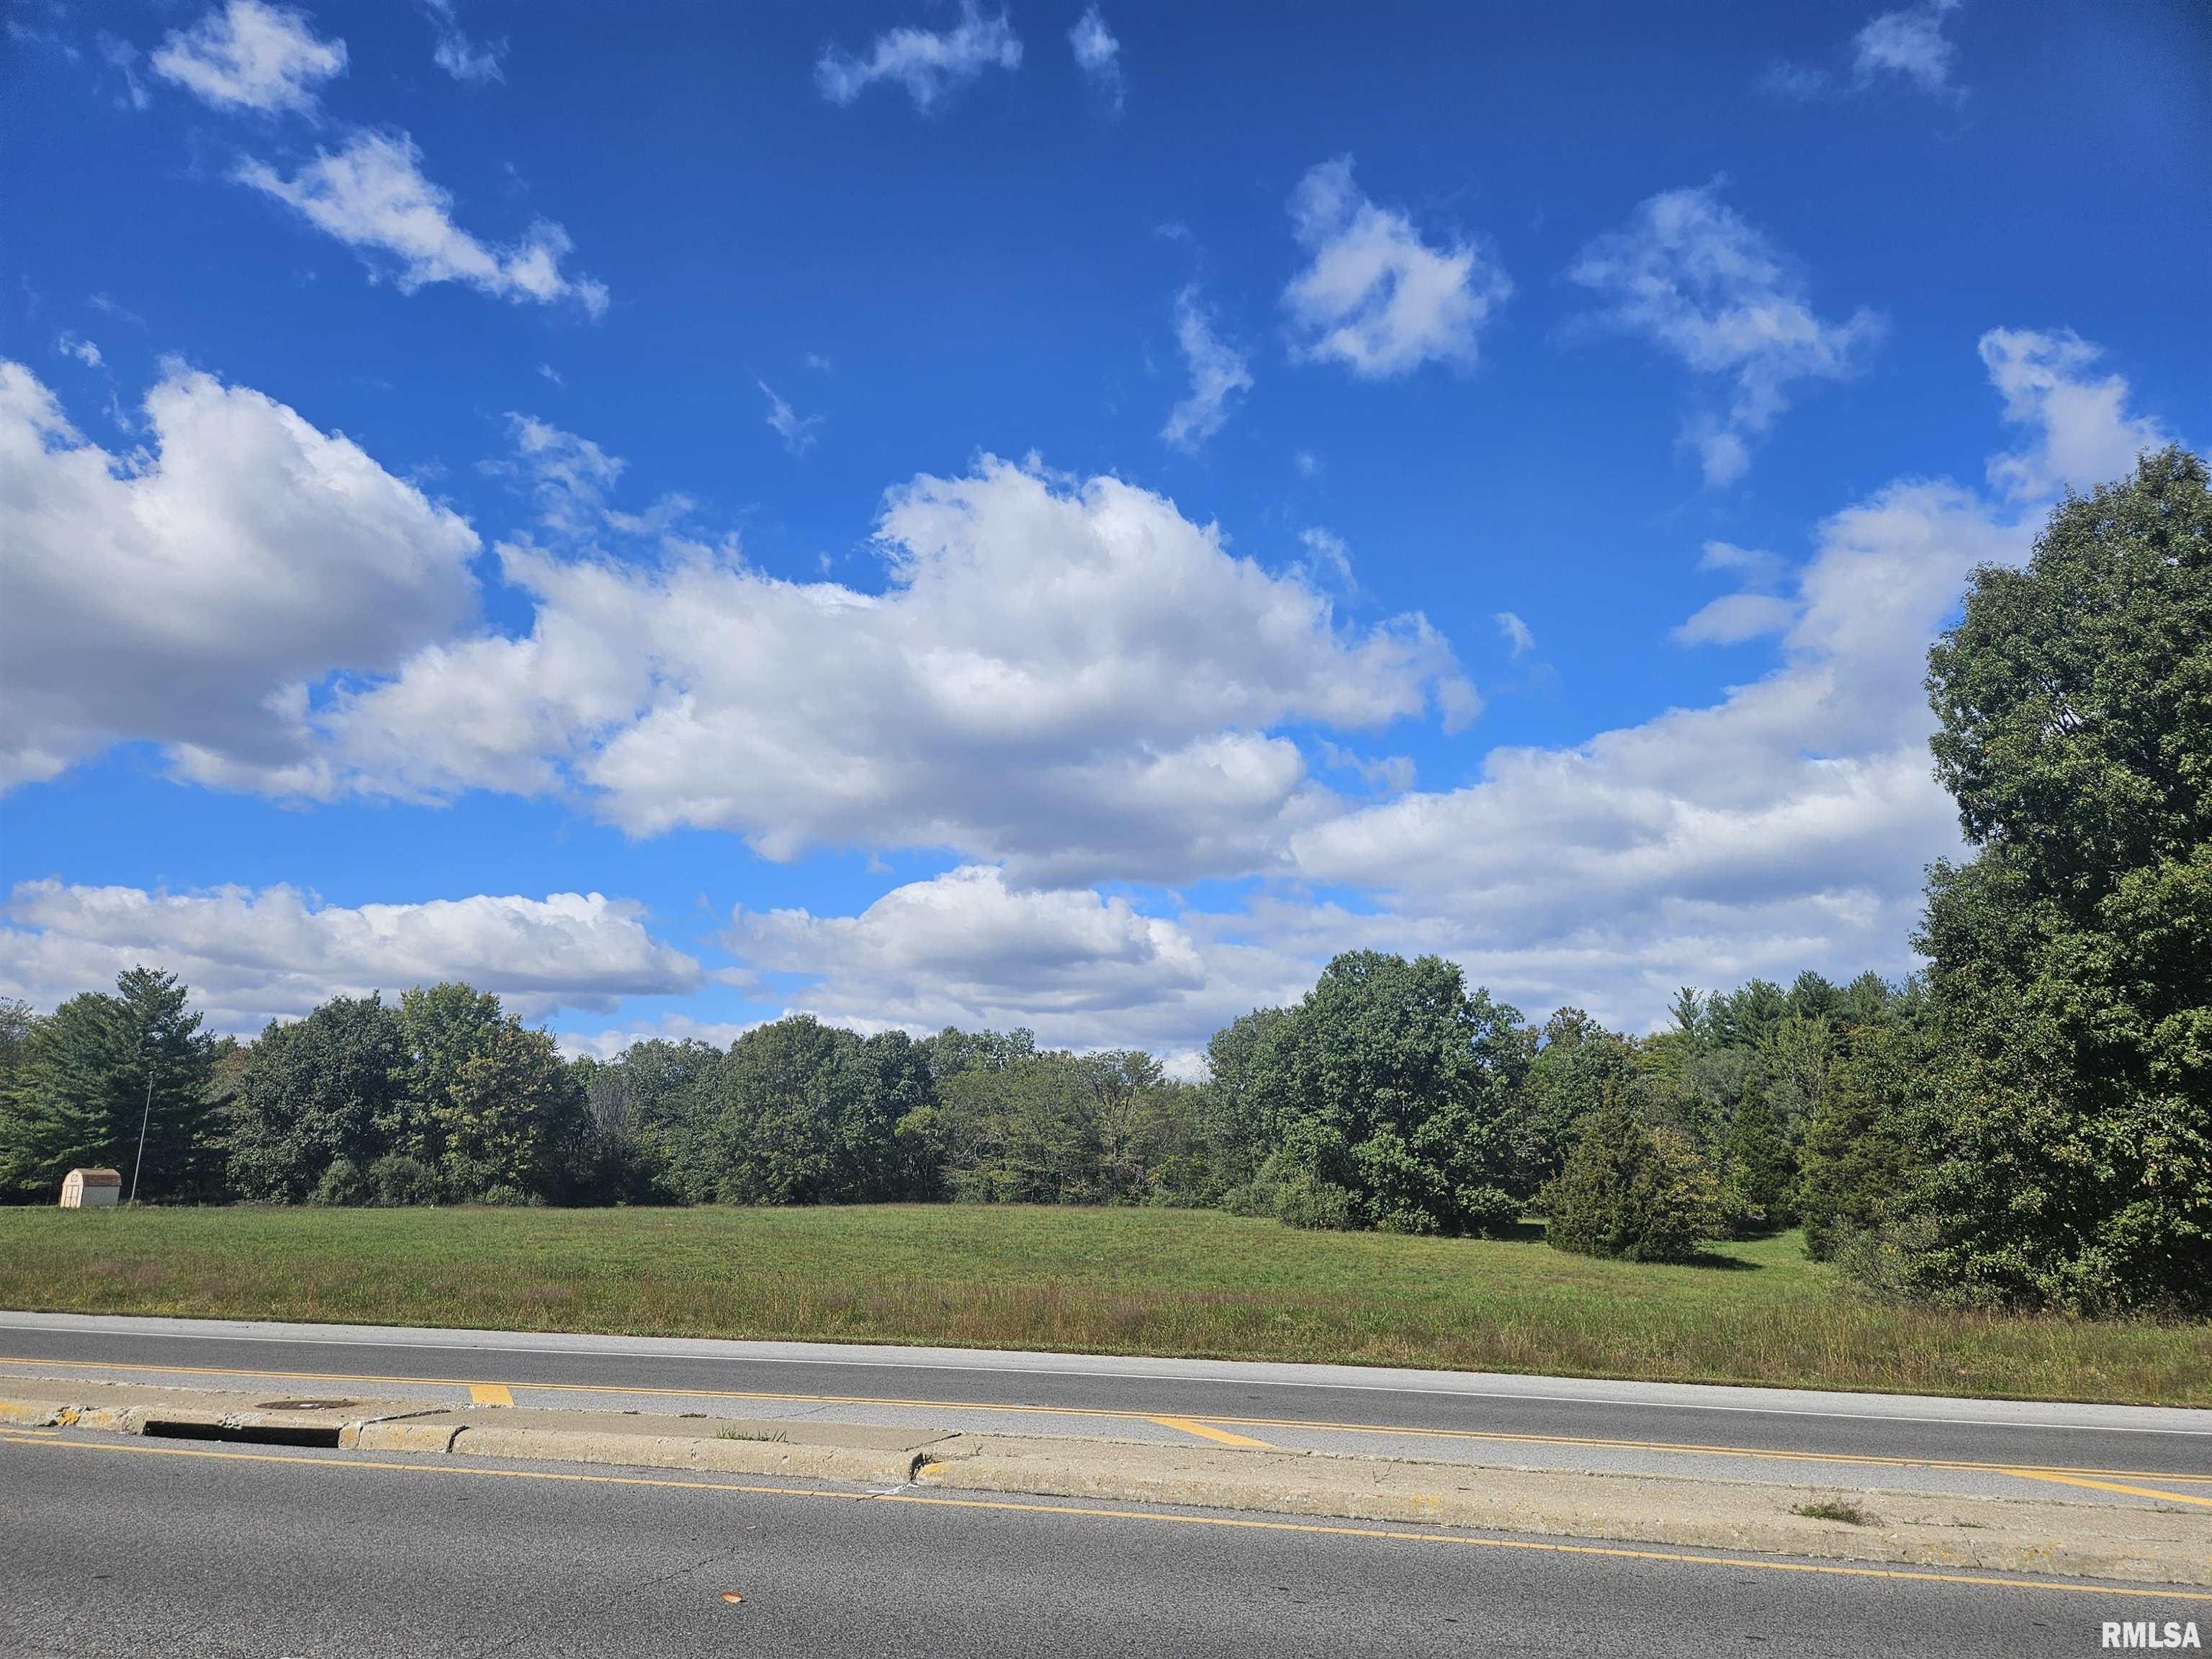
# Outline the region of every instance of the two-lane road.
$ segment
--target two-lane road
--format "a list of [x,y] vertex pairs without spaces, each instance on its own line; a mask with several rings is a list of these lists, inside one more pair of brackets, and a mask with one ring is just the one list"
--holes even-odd
[[2212,1597],[1956,1572],[1892,1571],[1696,1552],[1033,1499],[990,1499],[567,1466],[199,1447],[52,1431],[0,1431],[0,1654],[333,1658],[537,1654],[652,1656],[1636,1656],[1638,1659],[1706,1659],[1737,1655],[2031,1659],[2097,1653],[2106,1620],[2212,1621]]

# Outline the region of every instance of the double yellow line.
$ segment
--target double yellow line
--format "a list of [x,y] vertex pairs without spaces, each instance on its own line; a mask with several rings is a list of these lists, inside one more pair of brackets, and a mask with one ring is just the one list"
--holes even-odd
[[1632,1560],[1677,1565],[2151,1599],[2212,1604],[2212,1592],[1978,1575],[1900,1568],[1853,1566],[1738,1556],[1706,1555],[1589,1543],[1541,1541],[1358,1526],[930,1495],[907,1490],[860,1492],[659,1477],[494,1468],[438,1462],[398,1462],[369,1459],[151,1446],[126,1439],[112,1442],[69,1439],[56,1431],[0,1430],[0,1444],[35,1449],[318,1466],[353,1471],[620,1486],[838,1502],[896,1504],[926,1508],[994,1511],[1381,1541],[1391,1543]]

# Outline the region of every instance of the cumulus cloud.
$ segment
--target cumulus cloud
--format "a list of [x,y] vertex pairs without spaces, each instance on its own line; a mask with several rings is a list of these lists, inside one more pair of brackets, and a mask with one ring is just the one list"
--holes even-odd
[[501,82],[504,79],[501,60],[507,48],[506,40],[480,41],[472,39],[459,27],[453,0],[421,0],[437,34],[433,61],[455,80],[477,83]]
[[155,74],[184,88],[217,109],[313,114],[321,83],[345,70],[348,57],[343,41],[317,38],[300,11],[254,0],[229,0],[222,9],[210,13],[189,29],[172,32],[150,58]]
[[394,994],[413,985],[459,979],[501,996],[511,1011],[535,1019],[562,1007],[610,1012],[623,997],[690,992],[702,977],[696,960],[652,938],[641,907],[596,894],[558,893],[542,899],[486,895],[414,903],[329,906],[293,887],[222,887],[188,894],[31,880],[13,888],[0,929],[0,992],[47,1009],[76,992],[111,987],[117,975],[141,963],[178,973],[218,1031],[253,1032],[271,1019],[299,1017],[332,995]]
[[1293,996],[1304,988],[1304,966],[1269,951],[1195,933],[1176,919],[1143,914],[1126,898],[1080,890],[1023,890],[993,867],[964,865],[943,875],[896,888],[855,916],[817,917],[803,908],[735,913],[722,943],[757,970],[804,980],[789,995],[789,1006],[847,1024],[915,1029],[1030,1026],[1045,1042],[1078,1047],[1140,1046],[1172,1054],[1197,1048],[1207,1033],[1253,1006]]
[[1380,206],[1358,190],[1352,179],[1352,159],[1346,155],[1309,170],[1291,198],[1293,234],[1311,262],[1292,279],[1283,295],[1302,357],[1340,362],[1364,379],[1401,375],[1431,360],[1473,366],[1480,331],[1513,289],[1492,252],[1472,240],[1431,246],[1402,210]]
[[[1453,722],[1477,706],[1445,642],[1418,613],[1364,629],[1339,624],[1328,599],[1295,573],[1273,573],[1229,553],[1217,528],[1189,522],[1168,499],[1108,477],[1079,483],[988,458],[963,478],[921,477],[889,495],[878,532],[889,583],[884,592],[769,577],[728,550],[678,542],[654,564],[558,556],[520,541],[501,548],[503,572],[535,609],[530,631],[440,642],[419,653],[392,679],[345,692],[316,716],[331,774],[313,793],[348,791],[437,800],[477,787],[528,793],[574,787],[632,835],[690,826],[732,830],[773,859],[818,845],[940,847],[1012,864],[1023,879],[1105,873],[1167,879],[1254,868],[1277,856],[1285,831],[1322,805],[1294,743],[1268,729],[1290,720],[1334,729],[1374,729],[1437,707]],[[298,787],[289,772],[270,781],[278,793]]]
[[1517,659],[1534,648],[1535,641],[1532,630],[1518,615],[1510,611],[1501,611],[1495,614],[1494,619],[1501,635],[1508,642],[1511,655]]
[[1884,329],[1879,315],[1863,307],[1842,321],[1822,319],[1811,307],[1802,277],[1765,236],[1721,202],[1719,180],[1703,186],[1666,191],[1643,202],[1627,224],[1590,242],[1567,274],[1605,301],[1597,321],[1650,340],[1697,373],[1729,381],[1734,392],[1724,412],[1699,416],[1686,435],[1699,453],[1707,483],[1717,486],[1735,482],[1749,465],[1749,445],[1785,410],[1798,381],[1846,379],[1858,372]]
[[893,29],[878,37],[865,54],[850,53],[833,46],[817,64],[816,82],[823,96],[834,104],[848,105],[870,85],[888,80],[907,91],[917,110],[928,113],[953,92],[977,79],[987,68],[1016,70],[1021,63],[1022,46],[1005,13],[984,16],[973,0],[962,0],[960,20],[952,28],[935,32],[908,27]]
[[[1783,626],[1780,666],[1708,708],[1678,709],[1565,750],[1504,747],[1488,755],[1478,782],[1451,793],[1416,794],[1313,824],[1293,836],[1297,867],[1310,878],[1382,890],[1382,917],[1407,937],[1427,939],[1534,1005],[1570,998],[1622,1019],[1653,1018],[1674,985],[1728,983],[1757,971],[1901,969],[1924,863],[1960,844],[1953,805],[1934,781],[1925,742],[1932,722],[1921,693],[1924,653],[1976,564],[2022,561],[2048,502],[1988,496],[1948,481],[1906,479],[1892,483],[1826,520],[1790,593],[1765,618],[1741,605],[1737,616]],[[2008,409],[2036,427],[2027,475],[2034,477],[2063,428],[2074,472],[2048,482],[2083,487],[2109,475],[2147,430],[2123,412],[2124,392],[2085,399],[2070,337],[1997,331],[1981,348]],[[2015,410],[2007,376],[2023,361],[2051,382]],[[1724,545],[1707,551],[1714,568],[1770,573],[1763,556]],[[1993,465],[1993,477],[2014,477],[2016,456]],[[1727,631],[1724,611],[1705,629]]]
[[1745,548],[1720,540],[1709,540],[1701,550],[1698,569],[1725,573],[1737,579],[1740,590],[1709,602],[1670,633],[1675,643],[1688,646],[1705,644],[1729,645],[1786,631],[1797,615],[1797,604],[1775,592],[1786,571],[1784,562],[1769,550]]
[[103,366],[103,356],[96,343],[73,332],[65,331],[56,338],[55,349],[62,355],[70,357],[88,368],[98,368]]
[[1672,631],[1672,637],[1680,644],[1734,644],[1785,630],[1796,615],[1795,604],[1779,596],[1751,592],[1736,592],[1711,600]]
[[1070,30],[1071,48],[1079,68],[1116,114],[1122,109],[1125,99],[1125,86],[1120,55],[1120,43],[1106,25],[1097,4],[1090,5]]
[[322,150],[288,178],[258,159],[240,161],[233,177],[287,205],[317,228],[360,252],[374,275],[388,274],[403,294],[444,282],[458,282],[488,295],[516,302],[574,302],[595,319],[605,313],[608,290],[596,279],[562,270],[573,241],[559,224],[539,219],[516,244],[489,245],[455,223],[452,195],[423,176],[421,151],[405,132],[356,130],[334,151]]
[[1172,447],[1194,453],[1224,425],[1232,403],[1250,389],[1253,381],[1245,356],[1219,337],[1193,285],[1180,291],[1175,305],[1176,339],[1190,376],[1189,393],[1172,407],[1160,437]]
[[590,1032],[567,1031],[556,1034],[556,1045],[570,1058],[589,1057],[612,1061],[634,1044],[645,1041],[701,1042],[718,1048],[726,1048],[744,1034],[766,1020],[714,1021],[670,1012],[647,1022],[628,1024]]
[[164,742],[187,772],[204,751],[221,751],[273,769],[298,761],[307,684],[340,671],[381,671],[464,622],[474,610],[476,535],[465,522],[389,473],[343,435],[325,433],[269,397],[173,363],[143,400],[147,449],[125,457],[99,448],[70,425],[55,396],[23,366],[0,361],[0,563],[9,599],[0,608],[0,784],[45,778],[118,740]]
[[2014,496],[2039,496],[2080,481],[2116,478],[2130,471],[2139,453],[2172,441],[2154,421],[2125,413],[2128,384],[2119,374],[2093,375],[2101,351],[2069,330],[2050,333],[1999,329],[1984,335],[1979,352],[2003,401],[2006,419],[2030,428],[2034,442],[2029,450],[1997,458],[1989,467],[1990,482]]

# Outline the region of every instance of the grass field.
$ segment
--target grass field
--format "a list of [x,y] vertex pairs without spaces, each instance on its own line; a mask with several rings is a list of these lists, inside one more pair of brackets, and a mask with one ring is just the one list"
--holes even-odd
[[808,1338],[1401,1364],[1645,1378],[2212,1406],[2212,1328],[1994,1317],[1880,1305],[1856,1296],[1828,1268],[1804,1260],[1796,1236],[1719,1246],[1705,1266],[1642,1267],[1568,1256],[1534,1241],[1480,1242],[1297,1232],[1271,1222],[1197,1212],[890,1206],[811,1210],[0,1210],[0,1306],[22,1309],[759,1338]]

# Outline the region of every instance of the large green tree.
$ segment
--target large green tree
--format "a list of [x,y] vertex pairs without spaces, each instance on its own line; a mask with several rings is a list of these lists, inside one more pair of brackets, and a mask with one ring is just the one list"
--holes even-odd
[[328,1170],[342,1158],[361,1171],[405,1141],[410,1126],[404,1029],[398,1014],[373,994],[365,999],[337,998],[318,1006],[301,1020],[270,1024],[252,1048],[230,1105],[230,1179],[241,1196],[269,1201],[299,1202],[318,1191]]
[[1278,1148],[1267,1167],[1286,1218],[1412,1232],[1495,1233],[1513,1225],[1528,1194],[1532,1144],[1517,1097],[1530,1048],[1517,1012],[1466,987],[1460,967],[1443,959],[1360,951],[1338,956],[1313,989],[1263,1040],[1253,1060],[1253,1085],[1267,1103]]
[[[1578,1137],[1583,1123],[1610,1097],[1625,1097],[1631,1090],[1638,1060],[1634,1046],[1577,1007],[1562,1007],[1546,1022],[1523,1084],[1522,1097],[1536,1171],[1546,1179],[1558,1172]],[[1693,1030],[1692,1005],[1678,998],[1678,1022],[1686,1035]]]
[[2026,566],[1977,570],[1960,622],[1931,651],[1928,686],[1940,724],[1934,754],[1976,856],[1933,870],[1923,938],[1946,1056],[1923,1133],[1935,1158],[1914,1195],[1925,1237],[1906,1265],[1922,1288],[1972,1303],[2212,1310],[2212,495],[2201,458],[2173,448],[2142,459],[2132,478],[2057,507]]
[[12,1085],[0,1105],[0,1185],[30,1193],[55,1188],[69,1169],[82,1165],[114,1167],[139,1198],[202,1198],[220,1188],[221,1162],[208,1092],[213,1047],[176,975],[137,966],[119,976],[114,994],[86,994],[70,999],[26,1033]]
[[712,1092],[698,1139],[697,1164],[682,1177],[694,1194],[732,1202],[765,1204],[861,1202],[906,1197],[925,1182],[915,1168],[916,1146],[901,1125],[934,1098],[924,1049],[900,1031],[867,1038],[800,1014],[744,1033],[706,1081]]

